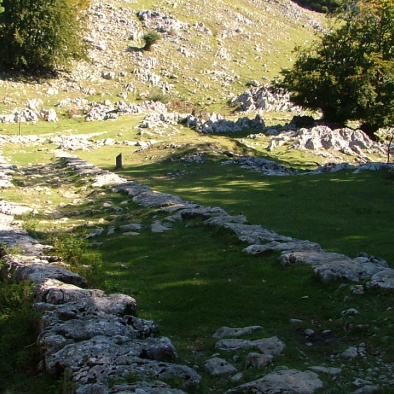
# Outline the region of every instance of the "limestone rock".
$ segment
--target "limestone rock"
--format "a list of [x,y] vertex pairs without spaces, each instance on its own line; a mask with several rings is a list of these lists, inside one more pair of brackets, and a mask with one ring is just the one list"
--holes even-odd
[[281,259],[282,264],[286,265],[292,263],[302,263],[316,266],[336,262],[334,263],[343,262],[352,262],[351,258],[342,254],[322,251],[306,251],[302,252],[290,252],[282,254]]
[[334,376],[339,375],[342,373],[342,369],[340,368],[331,367],[321,366],[313,366],[309,367],[309,369],[317,373],[323,373]]
[[234,366],[230,364],[225,360],[221,358],[217,357],[215,357],[205,362],[204,367],[204,368],[209,375],[214,376],[233,374],[237,372],[237,370]]
[[164,225],[159,221],[157,219],[151,226],[151,231],[155,233],[158,233],[170,230],[171,228],[171,227]]
[[206,120],[200,117],[196,117],[193,115],[189,115],[186,119],[187,124],[189,127],[193,127],[198,131],[206,134],[223,133],[228,133],[237,132],[248,128],[252,128],[260,131],[264,129],[265,125],[263,120],[258,114],[254,119],[250,119],[246,117],[242,118],[239,118],[236,122],[226,119],[222,116],[218,114],[211,114],[208,120]]
[[36,287],[35,291],[36,297],[36,301],[44,302],[52,304],[61,304],[77,300],[83,297],[97,296],[101,297],[105,293],[101,290],[83,289],[74,285],[65,283],[55,279],[46,279]]
[[270,354],[272,355],[281,353],[285,347],[284,343],[276,337],[275,337],[261,339],[252,341],[251,340],[233,339],[223,339],[217,342],[215,346],[217,349],[225,351],[237,351],[245,349],[255,349],[265,354]]
[[323,281],[327,281],[339,279],[343,279],[358,283],[363,281],[382,271],[387,271],[382,267],[372,263],[365,263],[363,264],[356,261],[340,261],[321,265],[315,268],[314,272],[316,276],[320,277]]
[[180,197],[174,196],[164,193],[158,193],[150,191],[146,191],[148,192],[143,192],[132,198],[134,202],[141,205],[145,207],[158,207],[175,204],[183,202]]
[[309,394],[313,393],[317,390],[323,388],[324,385],[322,380],[320,380],[317,374],[311,371],[304,371],[304,372],[292,369],[274,372],[269,374],[260,379],[242,385],[228,391],[225,393],[237,393],[242,392],[275,394],[281,392],[296,393]]
[[282,91],[276,91],[266,84],[266,86],[256,87],[255,83],[249,85],[254,87],[241,94],[230,101],[230,105],[237,108],[238,111],[246,112],[259,110],[260,111],[299,111],[299,108],[295,106],[291,103],[289,93]]
[[264,328],[260,326],[251,326],[249,327],[238,328],[222,327],[219,329],[213,334],[213,338],[236,338],[253,333],[253,332],[260,331]]
[[293,252],[298,251],[302,252],[307,251],[322,251],[321,246],[318,244],[310,241],[306,241],[293,239],[288,242],[281,242],[273,241],[266,244],[260,245],[259,244],[255,245],[251,245],[244,249],[243,251],[249,254],[255,255],[269,251],[291,250]]
[[277,233],[272,230],[264,228],[260,225],[241,224],[235,223],[226,223],[223,227],[230,229],[235,232],[235,233],[241,241],[247,242],[251,244],[257,244],[263,241],[290,241],[291,239],[290,237],[278,235]]
[[[112,391],[120,394],[124,393],[155,394],[187,394],[183,391],[178,389],[174,389],[167,385],[166,383],[159,381],[148,382],[144,381],[139,381],[141,382],[131,383],[116,384],[112,387]],[[97,387],[90,389],[90,393],[97,393]],[[81,394],[78,391],[77,394]]]
[[10,272],[13,279],[18,282],[24,280],[28,280],[36,284],[40,284],[49,279],[55,279],[67,283],[83,287],[87,285],[86,279],[75,273],[63,268],[50,263],[35,262],[29,263],[21,261],[14,257],[6,256],[7,265],[10,267]]
[[389,289],[394,290],[394,269],[389,269],[389,268],[380,271],[373,275],[371,279],[367,284],[368,287],[377,287],[385,289]]
[[245,169],[252,171],[274,176],[294,175],[296,172],[270,160],[265,159],[253,156],[241,156],[241,157],[222,162],[222,165],[227,165],[231,164],[238,165]]
[[249,353],[246,358],[245,363],[245,368],[253,368],[262,369],[268,365],[273,362],[274,358],[271,354]]

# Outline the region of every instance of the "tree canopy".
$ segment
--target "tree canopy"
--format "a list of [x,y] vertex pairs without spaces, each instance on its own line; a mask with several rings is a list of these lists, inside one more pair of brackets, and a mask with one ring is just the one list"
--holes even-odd
[[332,12],[339,8],[342,3],[342,0],[292,0],[296,3],[303,7],[308,8],[315,11],[322,12]]
[[32,71],[64,68],[72,58],[82,58],[86,52],[82,37],[81,10],[87,7],[87,0],[2,0],[4,10],[0,15],[0,64],[3,69],[22,68]]
[[378,128],[393,125],[394,107],[394,0],[360,0],[351,4],[341,16],[342,22],[339,28],[323,36],[321,40],[308,49],[298,49],[298,57],[292,69],[282,70],[283,79],[281,86],[291,91],[291,98],[294,103],[308,109],[322,111],[324,119],[329,122],[343,124],[349,120],[357,120],[363,122],[362,129],[372,136]]

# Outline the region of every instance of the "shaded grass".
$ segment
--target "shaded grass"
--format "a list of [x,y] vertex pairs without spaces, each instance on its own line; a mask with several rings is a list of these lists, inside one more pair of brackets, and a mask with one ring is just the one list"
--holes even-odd
[[[327,250],[344,253],[353,257],[362,251],[384,258],[393,266],[392,251],[392,235],[390,231],[394,218],[392,206],[394,194],[394,178],[386,172],[365,172],[358,174],[346,172],[308,176],[271,177],[246,171],[235,166],[221,166],[218,162],[212,161],[202,165],[186,165],[163,162],[151,165],[127,167],[118,173],[127,178],[151,186],[156,190],[181,196],[185,200],[193,201],[208,206],[219,206],[234,214],[244,213],[251,222],[273,229],[280,234],[318,242]],[[177,167],[187,171],[183,176],[168,177],[167,173]]]
[[[371,349],[380,346],[390,354],[392,346],[389,341],[393,318],[390,311],[392,298],[389,292],[371,291],[361,298],[351,293],[350,287],[337,282],[325,284],[314,278],[311,267],[301,266],[281,267],[278,261],[278,254],[272,253],[256,256],[250,256],[242,253],[243,244],[227,231],[208,228],[197,221],[178,223],[170,231],[153,235],[148,230],[135,237],[116,236],[110,239],[102,238],[101,250],[105,267],[114,284],[114,290],[125,292],[137,297],[139,317],[159,321],[162,335],[169,336],[177,348],[181,362],[200,366],[213,354],[218,352],[224,358],[231,359],[231,353],[217,351],[212,334],[221,326],[240,327],[251,325],[261,325],[264,331],[251,335],[249,339],[277,336],[287,344],[283,356],[278,356],[274,364],[265,369],[266,374],[276,366],[284,364],[289,367],[300,368],[304,365],[319,365],[331,355],[339,353],[349,346],[356,346],[362,342],[367,342]],[[215,386],[219,391],[232,386],[226,379],[212,379],[204,375],[203,386],[200,392],[208,392]],[[307,346],[308,339],[303,333],[306,328],[311,328],[319,334],[328,329],[331,333],[327,341],[317,341]],[[359,316],[346,320],[342,319],[341,311],[354,307],[361,312]],[[241,352],[235,365],[243,371],[246,353]],[[298,325],[290,324],[292,318],[303,320]],[[246,377],[254,373],[246,372]]]

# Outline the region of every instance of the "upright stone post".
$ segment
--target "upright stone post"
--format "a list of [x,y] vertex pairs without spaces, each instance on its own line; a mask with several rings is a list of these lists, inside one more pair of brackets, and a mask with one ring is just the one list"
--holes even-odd
[[121,169],[122,167],[122,154],[118,154],[120,155],[116,156],[116,169]]

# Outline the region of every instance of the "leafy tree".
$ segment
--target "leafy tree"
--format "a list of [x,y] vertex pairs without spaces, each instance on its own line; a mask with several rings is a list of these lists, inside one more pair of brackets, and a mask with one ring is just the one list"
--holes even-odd
[[0,14],[0,64],[4,69],[23,68],[33,71],[48,69],[52,70],[65,67],[71,59],[82,58],[85,54],[85,47],[81,36],[82,28],[81,10],[87,6],[87,0],[3,0],[4,12]]
[[293,0],[293,1],[301,6],[315,11],[322,12],[332,12],[339,8],[342,2],[341,0]]
[[304,50],[298,50],[299,56],[291,70],[282,70],[283,80],[280,85],[288,89],[291,93],[291,98],[294,103],[308,109],[323,111],[323,117],[327,122],[344,124],[347,120],[360,120],[363,124],[361,128],[372,137],[375,131],[380,127],[391,126],[394,121],[394,0],[359,0],[352,4],[341,16],[343,20],[339,28],[323,36],[320,42],[315,43],[311,48]]
[[153,44],[160,40],[161,37],[160,34],[155,31],[150,31],[144,35],[143,38],[145,44],[143,48],[145,50],[150,50]]

